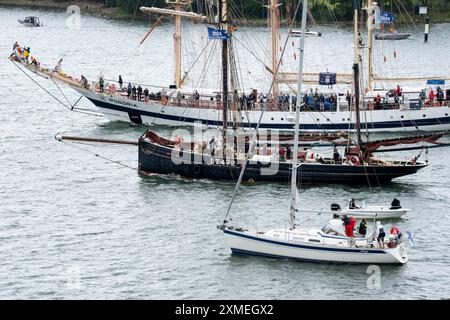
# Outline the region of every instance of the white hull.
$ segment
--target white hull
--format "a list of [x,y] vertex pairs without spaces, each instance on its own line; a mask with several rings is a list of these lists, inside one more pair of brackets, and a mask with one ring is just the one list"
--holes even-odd
[[346,209],[341,211],[342,214],[350,215],[356,218],[375,218],[380,219],[399,218],[406,214],[410,209],[403,208],[399,209],[390,209],[389,207],[377,206],[368,206],[370,207],[355,209]]
[[[295,238],[288,241],[270,236],[262,235],[255,233],[237,231],[225,229],[225,237],[233,253],[238,254],[262,256],[274,258],[283,258],[319,262],[346,263],[377,264],[403,264],[407,262],[408,258],[405,250],[402,244],[394,248],[390,249],[358,247],[350,247],[346,245],[347,239],[344,237],[331,237],[337,240],[335,245],[309,243],[302,241],[295,241]],[[357,245],[359,240],[356,239]]]
[[[179,106],[171,104],[163,105],[158,101],[142,102],[115,95],[102,94],[77,87],[72,87],[91,101],[101,110],[104,115],[112,120],[140,123],[150,125],[185,126],[191,126],[195,123],[200,123],[212,127],[222,126],[222,111],[214,107],[209,108],[200,108]],[[360,112],[362,121],[367,122],[368,130],[372,132],[388,132],[443,131],[450,130],[450,107],[429,107],[418,110],[407,109],[387,110],[369,110]],[[354,118],[349,111],[322,111],[320,112],[301,112],[302,129],[310,131],[329,131],[352,130],[354,124]],[[293,114],[285,111],[266,111],[263,116],[260,128],[265,129],[284,130],[291,131],[294,126],[291,121]],[[246,127],[255,127],[262,111],[243,111],[238,113],[238,123]],[[231,113],[228,119],[233,119]]]

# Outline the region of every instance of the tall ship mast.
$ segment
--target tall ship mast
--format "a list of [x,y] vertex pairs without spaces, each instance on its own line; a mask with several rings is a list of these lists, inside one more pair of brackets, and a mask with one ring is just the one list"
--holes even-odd
[[[260,71],[268,71],[273,86],[264,88],[262,83],[256,82],[251,84],[251,89],[240,84],[236,76],[247,71],[241,66],[231,63],[237,49],[249,51],[240,37],[245,32],[243,28],[236,32],[236,42],[232,43],[223,40],[221,69],[228,74],[227,83],[222,79],[221,83],[198,79],[194,80],[207,84],[207,88],[190,88],[187,79],[194,76],[190,73],[190,68],[201,62],[198,58],[191,67],[183,66],[183,46],[182,21],[187,20],[206,22],[207,16],[188,10],[192,1],[184,0],[167,1],[169,8],[142,7],[141,11],[147,14],[174,17],[175,22],[173,38],[174,48],[174,73],[172,81],[152,88],[150,94],[130,94],[125,87],[118,90],[119,84],[112,80],[103,81],[77,78],[60,72],[60,68],[45,67],[42,62],[34,64],[24,58],[19,46],[10,59],[23,69],[68,86],[90,101],[109,118],[138,124],[180,126],[192,126],[199,123],[209,127],[229,127],[232,121],[234,129],[253,129],[259,124],[259,128],[293,132],[292,114],[294,98],[297,94],[295,87],[297,73],[282,72],[277,70],[282,58],[279,53],[279,7],[283,4],[278,0],[269,0],[265,3],[269,13],[271,43],[269,53],[272,62]],[[327,72],[303,74],[304,83],[316,88],[318,93],[302,92],[306,102],[301,111],[301,118],[306,120],[301,124],[301,130],[321,132],[339,131],[356,132],[356,118],[364,116],[369,120],[366,126],[367,132],[399,132],[442,131],[450,130],[450,89],[445,88],[446,81],[450,80],[448,76],[428,77],[429,82],[424,83],[421,90],[404,88],[399,92],[393,88],[383,89],[375,88],[374,81],[390,83],[407,78],[389,78],[376,75],[373,66],[373,39],[372,24],[376,3],[371,0],[367,0],[366,10],[368,14],[368,67],[367,86],[359,88],[362,94],[360,114],[355,117],[348,116],[352,113],[352,98],[343,87],[351,87],[355,77],[351,74]],[[229,11],[221,18],[220,27],[227,32],[234,29],[234,24],[230,26]],[[210,41],[205,44],[203,54],[220,57],[211,52]],[[219,0],[220,6],[215,5],[217,13],[228,6]],[[361,44],[356,32],[354,47],[356,52]],[[258,52],[245,52],[249,56],[256,56]],[[360,74],[365,70],[360,66]],[[130,81],[134,86],[140,84]],[[70,105],[73,110],[77,105]]]

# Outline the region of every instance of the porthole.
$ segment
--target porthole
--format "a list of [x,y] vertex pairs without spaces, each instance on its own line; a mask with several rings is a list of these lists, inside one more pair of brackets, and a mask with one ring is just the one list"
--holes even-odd
[[275,118],[271,118],[272,122],[274,119]]
[[284,121],[284,118],[281,118],[281,121]]
[[404,117],[402,114],[401,118],[403,119]]
[[328,123],[329,121],[331,120],[327,118]]
[[345,118],[343,118],[342,121],[345,122]]
[[447,118],[448,114],[448,113],[446,113],[445,115]]
[[426,114],[423,114],[424,119],[426,116]]

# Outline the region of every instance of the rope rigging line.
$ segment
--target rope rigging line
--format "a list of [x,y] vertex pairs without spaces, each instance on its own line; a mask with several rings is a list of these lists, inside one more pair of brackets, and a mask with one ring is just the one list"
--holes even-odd
[[[39,87],[50,96],[63,106],[69,110],[75,112],[91,115],[99,117],[103,117],[103,115],[97,113],[86,111],[82,109],[74,108],[77,103],[81,100],[83,96],[80,97],[74,105],[71,105],[67,98],[63,93],[63,95],[66,99],[70,106],[67,105],[46,89],[26,72],[12,61],[11,61],[15,67],[16,67],[22,72],[30,79]],[[61,90],[56,84],[53,78],[54,77],[49,76],[58,88],[62,94]]]
[[[226,214],[224,220],[225,221],[229,215],[232,205],[242,183],[243,176],[247,166],[251,154],[255,146],[258,131],[264,114],[266,110],[266,104],[261,111],[257,125],[254,132],[253,137],[250,144],[248,153],[246,154],[237,183],[233,192],[232,197],[227,208]],[[289,40],[289,35],[286,39],[282,53],[284,54],[286,48]],[[300,6],[301,2],[299,1],[296,9],[294,15],[295,18],[298,13]],[[278,63],[276,72],[274,69],[275,75],[277,75],[281,64],[281,59]],[[295,19],[294,18],[290,26],[289,34],[291,33],[294,23]],[[270,87],[270,92],[274,84],[273,80]]]
[[85,145],[89,145],[91,144],[78,142],[79,143],[71,142],[67,142],[57,136],[61,134],[59,133],[58,132],[55,136],[55,140],[56,140],[65,144],[71,147],[79,150],[85,153],[86,153],[90,154],[107,161],[121,166],[125,168],[132,169],[130,170],[136,171],[139,169],[135,167],[132,167],[121,162],[116,160],[110,159],[97,153],[89,151],[76,145],[77,144]]

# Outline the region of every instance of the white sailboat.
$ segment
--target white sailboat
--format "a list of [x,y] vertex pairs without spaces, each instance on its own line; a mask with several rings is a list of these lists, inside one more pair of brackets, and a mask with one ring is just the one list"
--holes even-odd
[[[391,264],[404,264],[409,260],[404,245],[397,239],[390,238],[390,243],[379,245],[375,238],[375,233],[363,238],[346,237],[341,219],[332,219],[322,228],[297,228],[295,222],[299,197],[297,189],[298,149],[298,142],[294,144],[294,158],[292,164],[292,178],[290,202],[289,228],[272,229],[266,232],[258,231],[250,231],[244,228],[233,226],[225,219],[223,225],[220,226],[233,253],[238,254],[253,255],[277,258],[283,258],[322,262],[345,263]],[[303,65],[303,58],[308,0],[303,1],[301,49],[299,69],[298,92],[301,92]],[[296,142],[298,138],[300,113],[297,106],[296,111],[295,132]],[[355,57],[354,75],[358,75],[358,64],[359,58]],[[235,192],[239,186],[238,182]],[[228,211],[229,213],[231,202]]]

